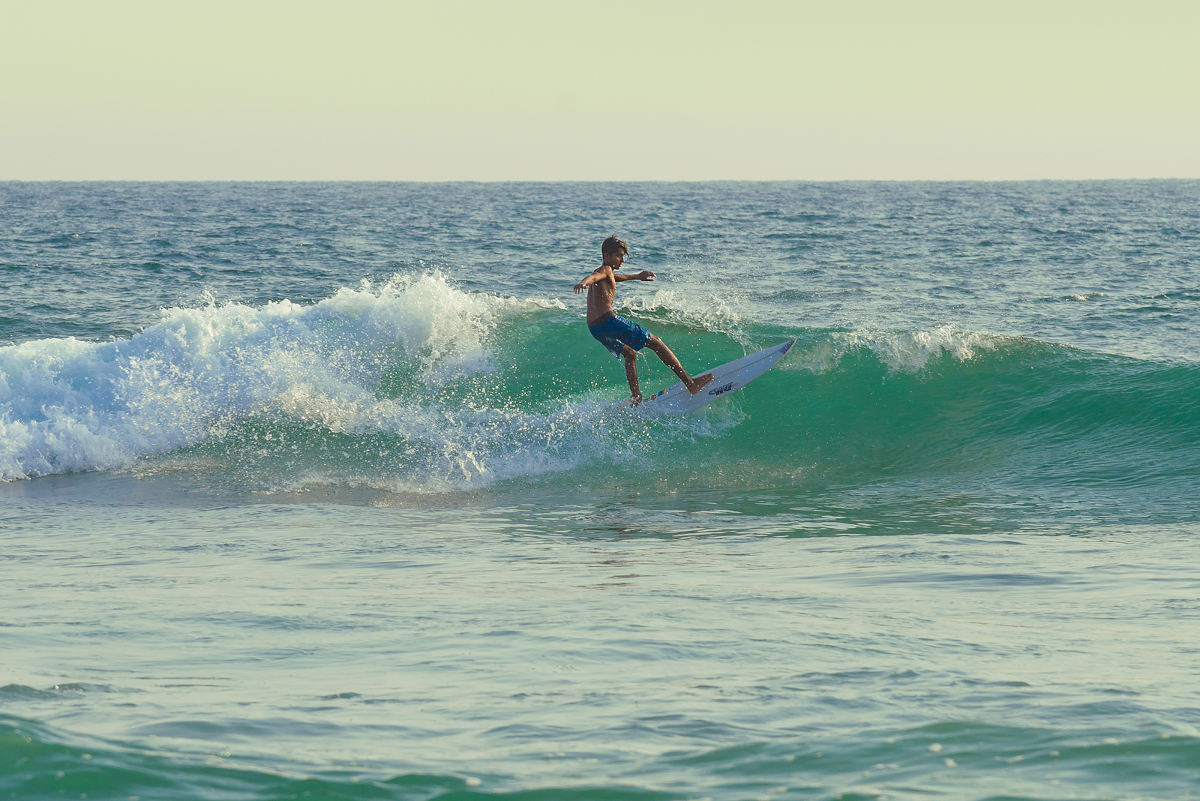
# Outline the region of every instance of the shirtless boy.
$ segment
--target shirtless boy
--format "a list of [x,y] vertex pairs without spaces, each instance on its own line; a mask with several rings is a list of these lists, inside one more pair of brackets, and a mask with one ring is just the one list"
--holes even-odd
[[684,369],[677,358],[662,340],[635,323],[616,315],[612,310],[616,283],[631,280],[651,281],[656,278],[653,272],[645,270],[635,275],[617,274],[628,254],[627,244],[613,235],[602,243],[603,264],[573,287],[576,295],[587,289],[587,322],[590,333],[618,358],[624,357],[626,374],[632,396],[631,403],[636,406],[642,401],[636,367],[636,351],[648,346],[680,379],[693,395],[713,379],[712,374],[705,374],[693,379]]

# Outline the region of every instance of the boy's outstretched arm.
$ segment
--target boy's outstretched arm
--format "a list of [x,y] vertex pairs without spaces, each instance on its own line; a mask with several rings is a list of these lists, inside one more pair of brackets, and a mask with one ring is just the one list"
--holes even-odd
[[613,275],[614,280],[623,280],[611,272],[611,268],[607,266],[601,266],[576,284],[573,289],[576,294],[580,294],[588,287],[605,277],[606,272]]
[[656,277],[655,273],[648,270],[644,270],[637,274],[622,274],[613,272],[614,281],[619,282],[632,280],[653,281]]

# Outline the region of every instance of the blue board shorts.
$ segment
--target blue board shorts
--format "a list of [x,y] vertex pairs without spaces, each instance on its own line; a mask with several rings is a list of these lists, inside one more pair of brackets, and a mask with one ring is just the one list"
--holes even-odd
[[649,332],[639,325],[619,316],[614,315],[588,328],[593,337],[599,341],[615,356],[619,358],[623,358],[623,348],[627,345],[637,351],[645,347],[650,336]]

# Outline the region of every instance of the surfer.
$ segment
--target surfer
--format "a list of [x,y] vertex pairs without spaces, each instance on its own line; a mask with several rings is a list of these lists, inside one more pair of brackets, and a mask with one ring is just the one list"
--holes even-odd
[[631,321],[616,315],[613,310],[616,283],[629,280],[652,281],[657,276],[647,269],[635,275],[617,274],[628,254],[627,243],[611,235],[602,244],[603,264],[573,287],[577,295],[587,289],[587,322],[590,333],[618,358],[624,358],[626,374],[631,392],[631,403],[636,406],[642,401],[636,367],[637,351],[648,346],[679,378],[693,396],[713,378],[711,372],[692,379],[678,359],[662,340]]

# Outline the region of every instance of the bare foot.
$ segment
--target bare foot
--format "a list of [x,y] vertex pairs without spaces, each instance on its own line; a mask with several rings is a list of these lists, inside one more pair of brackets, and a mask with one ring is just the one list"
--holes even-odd
[[641,404],[643,400],[642,394],[638,394],[632,396],[630,400],[630,405],[635,407]]
[[693,395],[697,394],[702,388],[712,381],[714,377],[712,373],[707,373],[694,379],[691,385],[688,386],[689,392]]

